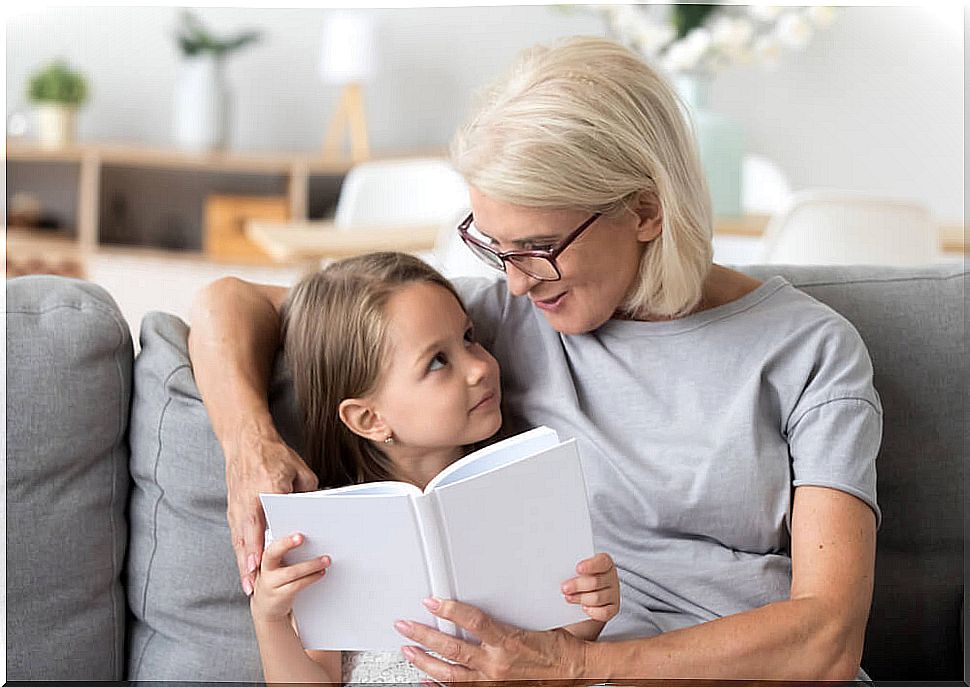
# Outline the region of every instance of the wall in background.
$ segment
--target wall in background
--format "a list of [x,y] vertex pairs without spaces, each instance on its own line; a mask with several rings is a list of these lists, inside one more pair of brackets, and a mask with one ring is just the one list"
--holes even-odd
[[[796,187],[835,186],[922,199],[943,220],[963,221],[964,80],[963,29],[959,8],[942,11],[908,7],[842,7],[834,24],[817,35],[804,51],[787,55],[773,72],[758,66],[732,67],[713,84],[710,105],[743,124],[749,149],[775,159]],[[598,17],[544,6],[367,9],[377,22],[382,65],[380,74],[365,92],[373,148],[383,150],[442,148],[469,109],[474,91],[502,72],[519,49],[563,35],[603,33]],[[23,93],[29,71],[54,57],[63,56],[91,76],[93,97],[79,118],[83,140],[136,142],[164,146],[171,142],[173,91],[181,60],[173,38],[178,10],[170,7],[45,8],[6,19],[6,111],[27,110]],[[230,59],[227,72],[235,94],[232,148],[247,151],[316,151],[337,98],[336,91],[320,82],[316,69],[326,9],[198,8],[201,18],[219,34],[254,27],[265,31],[264,40]]]

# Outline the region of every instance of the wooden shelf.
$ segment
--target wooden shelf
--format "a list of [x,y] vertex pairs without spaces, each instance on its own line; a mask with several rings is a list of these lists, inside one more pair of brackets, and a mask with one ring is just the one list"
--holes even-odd
[[[7,140],[7,159],[13,161],[44,161],[77,162],[94,157],[103,165],[110,165],[224,172],[289,175],[296,168],[311,174],[342,176],[355,164],[349,160],[328,159],[321,156],[304,153],[195,152],[125,144],[79,144],[56,149],[47,149],[33,143]],[[445,153],[440,150],[382,153],[381,159],[427,157],[440,157]]]

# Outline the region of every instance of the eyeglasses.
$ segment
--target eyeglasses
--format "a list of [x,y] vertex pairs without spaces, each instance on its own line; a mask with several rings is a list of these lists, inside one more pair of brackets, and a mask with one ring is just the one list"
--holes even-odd
[[[473,228],[473,214],[470,213],[458,226],[458,232],[462,240],[476,256],[492,268],[505,272],[507,261],[525,274],[540,281],[556,281],[561,279],[561,273],[555,259],[591,225],[600,217],[602,213],[595,213],[552,248],[545,250],[498,251],[488,244],[485,236]],[[479,238],[473,234],[478,233]]]

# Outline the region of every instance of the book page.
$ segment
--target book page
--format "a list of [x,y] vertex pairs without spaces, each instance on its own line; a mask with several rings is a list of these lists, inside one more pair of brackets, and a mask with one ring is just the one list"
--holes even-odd
[[[432,593],[411,497],[406,490],[388,494],[380,493],[385,487],[378,486],[363,493],[348,493],[345,489],[328,496],[329,490],[297,494],[262,494],[261,499],[273,536],[282,537],[297,531],[305,535],[305,542],[285,558],[288,564],[327,554],[332,557],[332,564],[325,575],[298,594],[294,604],[294,616],[304,648],[335,650],[397,650],[408,641],[394,630],[393,623],[399,619],[408,619],[434,626],[435,620],[420,601]],[[374,487],[383,483],[373,483],[362,487]]]
[[424,491],[428,493],[440,486],[457,482],[472,476],[484,473],[494,468],[536,453],[560,443],[554,430],[545,426],[541,426],[516,435],[482,448],[463,457],[440,472],[429,482]]
[[432,492],[438,506],[439,521],[450,558],[455,598],[479,607],[497,619],[525,629],[544,630],[588,619],[578,605],[567,604],[560,590],[561,583],[574,576],[576,563],[594,553],[591,526],[584,480],[576,441],[572,439],[531,456],[511,462],[480,475],[449,484],[440,485]]

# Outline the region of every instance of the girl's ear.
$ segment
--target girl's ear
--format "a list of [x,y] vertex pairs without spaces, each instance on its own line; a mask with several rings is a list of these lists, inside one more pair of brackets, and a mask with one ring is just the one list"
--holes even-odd
[[389,430],[384,422],[366,399],[358,399],[352,398],[341,401],[338,408],[338,414],[342,422],[354,433],[366,439],[377,442],[381,442],[389,435]]
[[638,222],[636,231],[638,240],[645,243],[655,239],[661,234],[663,212],[659,200],[655,194],[644,192],[639,194],[632,209],[637,218]]

